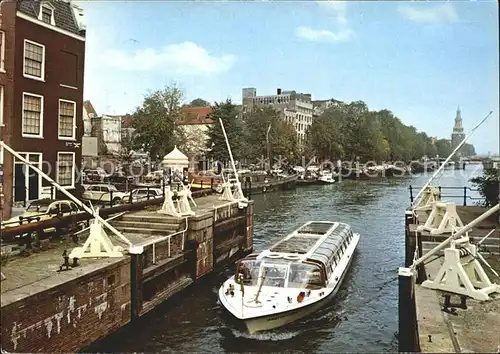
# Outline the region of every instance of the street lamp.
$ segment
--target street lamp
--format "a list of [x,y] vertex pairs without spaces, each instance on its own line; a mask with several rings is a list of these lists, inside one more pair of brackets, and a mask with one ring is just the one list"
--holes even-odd
[[269,170],[271,170],[271,166],[270,151],[269,135],[271,128],[271,123],[270,123],[266,132],[266,137],[267,153],[267,157],[269,165]]

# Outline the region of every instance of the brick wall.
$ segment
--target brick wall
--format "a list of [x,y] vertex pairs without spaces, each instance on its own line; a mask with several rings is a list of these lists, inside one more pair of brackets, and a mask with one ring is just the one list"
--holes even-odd
[[9,352],[75,352],[118,329],[130,321],[130,259],[126,257],[123,261],[71,281],[2,307],[1,312],[1,341],[2,349]]
[[[4,88],[4,109],[3,113],[4,127],[0,126],[0,140],[4,140],[5,143],[12,146],[12,122],[14,95],[13,89],[14,85],[14,58],[12,54],[15,46],[15,20],[16,2],[10,2],[2,1],[0,5],[1,12],[0,29],[5,32],[5,60],[4,64],[5,72],[0,71],[0,83]],[[0,215],[3,221],[11,217],[13,178],[13,156],[8,152],[4,150],[4,167],[3,192],[0,192],[0,195],[3,194],[3,199],[0,203]]]

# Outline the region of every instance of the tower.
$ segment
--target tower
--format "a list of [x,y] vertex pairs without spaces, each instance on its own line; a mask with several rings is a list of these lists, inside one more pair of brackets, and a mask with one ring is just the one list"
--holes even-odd
[[[465,137],[460,107],[458,106],[454,123],[453,131],[451,135],[451,149],[454,150],[460,143]],[[460,149],[455,156],[458,160],[461,156],[461,150],[463,149]]]

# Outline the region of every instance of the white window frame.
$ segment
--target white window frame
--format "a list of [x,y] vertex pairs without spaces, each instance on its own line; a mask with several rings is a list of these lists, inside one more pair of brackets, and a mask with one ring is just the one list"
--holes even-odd
[[42,3],[39,10],[38,20],[43,21],[41,22],[48,23],[42,20],[43,16],[42,17],[43,12],[43,8],[45,8],[51,11],[51,19],[50,24],[54,26],[55,26],[55,19],[54,12],[55,8],[49,3]]
[[62,185],[60,186],[66,189],[74,189],[75,187],[75,176],[76,172],[75,159],[75,152],[65,151],[58,151],[57,155],[56,168],[56,181],[59,185],[59,165],[60,155],[72,155],[72,174],[71,185]]
[[1,102],[0,107],[0,127],[3,127],[4,125],[4,109],[5,105],[4,100],[4,86],[2,85],[0,85],[0,98]]
[[[22,118],[21,125],[22,137],[29,138],[34,138],[43,139],[44,107],[44,96],[28,92],[23,92],[22,99]],[[23,128],[24,130],[24,111],[25,97],[26,95],[34,97],[41,98],[40,122],[40,133],[37,135],[34,134],[24,133]]]
[[[46,54],[45,45],[26,39],[24,39],[23,54],[23,76],[26,78],[32,79],[40,81],[45,81],[45,74]],[[26,44],[28,43],[42,47],[42,62],[41,73],[41,77],[38,77],[31,75],[25,73],[26,55]]]
[[0,57],[0,72],[5,72],[5,31],[1,30],[0,29],[1,36],[0,40],[1,44]]
[[[76,108],[77,104],[75,101],[63,99],[59,99],[58,104],[58,139],[61,140],[67,140],[72,141],[76,140]],[[73,113],[72,136],[70,137],[60,136],[60,108],[61,102],[72,103],[74,108]]]

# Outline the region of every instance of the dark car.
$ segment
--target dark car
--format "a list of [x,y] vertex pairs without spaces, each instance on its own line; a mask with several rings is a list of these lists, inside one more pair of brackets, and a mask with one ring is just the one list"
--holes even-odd
[[134,180],[135,179],[131,176],[126,176],[124,173],[120,172],[114,172],[114,173],[108,176],[104,177],[104,182],[122,184],[127,182],[133,182]]

